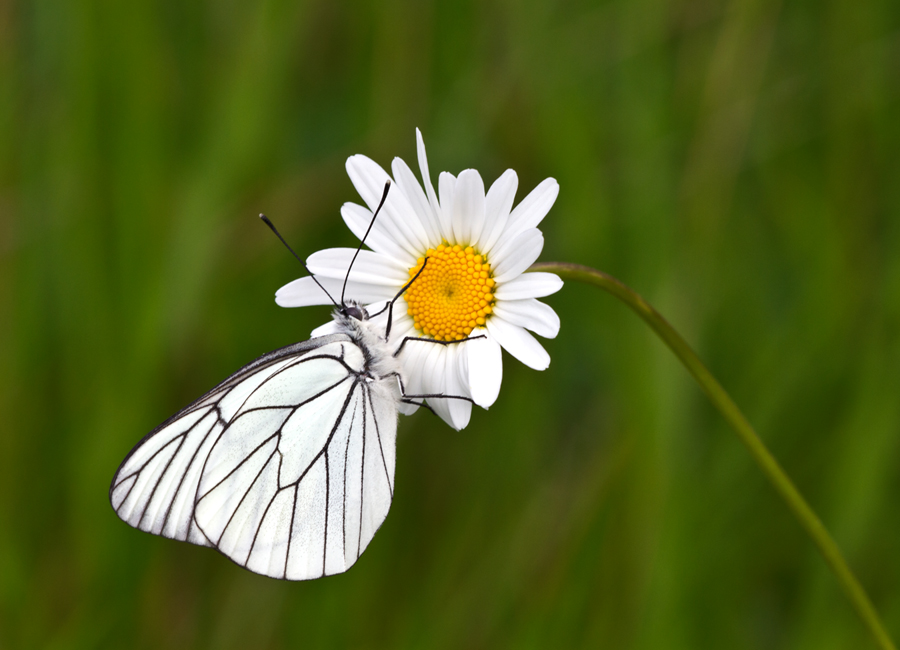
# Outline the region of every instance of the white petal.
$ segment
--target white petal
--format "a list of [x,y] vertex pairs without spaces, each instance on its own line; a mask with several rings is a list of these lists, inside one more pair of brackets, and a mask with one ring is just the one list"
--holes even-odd
[[[424,250],[428,239],[425,230],[403,192],[399,192],[394,188],[389,193],[378,219],[385,231],[406,250],[414,255]],[[363,155],[355,155],[348,158],[346,168],[351,180],[370,210],[374,211],[380,202],[384,192],[385,185],[390,179],[387,173],[375,162]]]
[[427,246],[435,247],[441,243],[439,219],[422,188],[407,164],[401,158],[395,158],[392,164],[392,169],[397,186],[406,196],[413,210],[421,222],[428,238]]
[[[389,286],[399,289],[409,280],[408,270],[388,256],[370,251],[360,250],[353,264],[349,279],[354,281]],[[319,276],[343,279],[346,275],[354,256],[358,250],[349,248],[334,248],[318,251],[307,258],[307,267],[314,275]]]
[[[326,304],[333,304],[331,300],[315,282],[312,277],[307,276],[293,281],[278,289],[276,293],[276,303],[283,307],[295,307]],[[368,303],[392,298],[395,291],[392,287],[350,281],[347,285],[345,297],[364,303]],[[316,277],[321,284],[336,301],[340,299],[343,283],[342,279],[322,277]]]
[[466,246],[477,240],[483,228],[485,220],[485,194],[484,185],[480,175],[476,170],[468,169],[461,172],[456,182],[453,207],[452,227],[457,243]]
[[[385,231],[379,219],[374,225],[364,241],[372,250],[388,256],[400,263],[411,266],[415,263],[416,257],[408,252]],[[348,202],[341,207],[341,215],[346,224],[358,239],[362,240],[371,224],[373,213],[365,207]]]
[[560,290],[563,285],[562,280],[555,274],[543,272],[528,272],[498,286],[495,295],[498,301],[515,300],[548,296]]
[[340,330],[336,321],[333,320],[314,329],[311,333],[311,337],[315,337],[324,336],[336,333]]
[[455,194],[456,178],[451,174],[447,172],[442,172],[439,177],[439,186],[441,210],[440,216],[441,228],[441,235],[445,238],[452,244],[456,243],[453,233],[452,226],[453,203]]
[[509,222],[500,240],[516,236],[527,229],[534,228],[541,222],[554,203],[558,195],[559,189],[557,181],[551,177],[543,181],[519,203],[510,215]]
[[485,254],[489,253],[499,239],[507,224],[517,188],[518,179],[516,173],[510,169],[504,172],[491,186],[487,193],[485,204],[485,222],[482,232],[476,241],[479,251]]
[[[447,353],[445,357],[446,361],[445,371],[446,375],[446,384],[445,395],[459,397],[471,397],[468,388],[461,379],[462,374],[460,365],[462,362],[460,358],[461,349],[459,345],[444,346]],[[471,415],[472,403],[463,399],[456,399],[451,397],[443,400],[448,403],[452,426],[458,430],[465,428],[469,422]]]
[[458,428],[464,428],[470,420],[472,408],[471,393],[471,387],[469,383],[469,378],[468,359],[464,345],[457,344],[451,347],[456,347],[457,371],[456,378],[462,392],[458,394],[468,397],[470,400],[454,400],[466,405],[464,424]]
[[406,402],[400,402],[397,407],[399,412],[404,415],[411,415],[415,413],[419,409],[419,405]]
[[[435,345],[417,341],[409,341],[404,346],[400,356],[403,372],[405,393],[410,395],[425,394],[425,378],[428,353]],[[393,342],[396,349],[405,336],[417,336],[418,332],[414,330],[403,334],[397,342]]]
[[488,408],[496,401],[502,381],[502,361],[501,346],[485,330],[476,330],[473,334],[482,332],[486,334],[485,338],[475,339],[464,343],[467,360],[468,382],[473,400],[481,407]]
[[495,281],[499,284],[509,281],[517,277],[529,268],[539,258],[544,242],[543,236],[538,228],[532,228],[521,233],[509,243],[501,245],[497,253],[492,257],[491,262]]
[[494,313],[510,323],[530,330],[537,334],[546,338],[555,338],[559,332],[560,324],[560,319],[553,309],[549,306],[532,298],[523,300],[505,301],[498,300],[494,308]]
[[309,275],[295,280],[283,286],[276,291],[275,298],[278,305],[284,307],[297,307],[315,305],[334,304],[334,299],[328,295]]
[[[422,385],[421,391],[409,391],[410,394],[446,394],[446,388],[445,370],[446,364],[446,350],[443,346],[421,342],[428,348],[422,358],[422,373],[421,377]],[[451,426],[454,426],[447,399],[437,398],[428,398],[427,402],[437,415]]]
[[546,369],[549,365],[550,359],[549,355],[535,338],[521,327],[512,324],[495,315],[486,322],[488,330],[504,349],[524,364],[536,370]]
[[[350,280],[346,284],[346,288],[344,298],[348,300],[353,300],[360,303],[365,304],[388,300],[392,299],[397,291],[395,287],[367,283]],[[320,281],[336,298],[340,298],[341,291],[344,287],[344,280],[340,279],[323,277],[321,278],[317,277]]]
[[[464,394],[458,377],[459,371],[454,348],[459,346],[445,346],[424,342],[420,344],[428,348],[422,362],[422,374],[423,384],[421,393],[409,391],[409,394],[457,395]],[[443,397],[433,397],[426,400],[436,414],[451,426],[458,430],[467,425],[471,412],[471,403],[467,401]]]
[[434,190],[430,177],[423,137],[418,127],[416,130],[418,159],[426,194],[433,211],[437,218],[439,224],[442,223],[441,218],[442,209]]
[[359,154],[348,157],[345,168],[355,188],[370,210],[374,212],[381,201],[385,184],[392,179],[383,168],[367,156]]

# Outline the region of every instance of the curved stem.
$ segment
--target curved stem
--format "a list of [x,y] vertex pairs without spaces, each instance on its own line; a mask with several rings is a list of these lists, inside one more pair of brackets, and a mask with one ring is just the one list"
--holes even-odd
[[731,398],[684,340],[658,311],[637,293],[614,277],[589,267],[567,263],[548,262],[535,264],[528,270],[552,272],[564,279],[580,281],[599,287],[622,301],[644,320],[682,362],[749,451],[752,457],[809,535],[831,569],[865,625],[881,648],[891,650],[895,648],[868,596],[848,565],[835,542],[821,521],[767,448]]

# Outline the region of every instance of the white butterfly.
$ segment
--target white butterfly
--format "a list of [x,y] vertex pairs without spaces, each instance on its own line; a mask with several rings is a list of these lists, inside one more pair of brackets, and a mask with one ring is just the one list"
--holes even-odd
[[385,519],[393,497],[398,404],[445,395],[404,395],[398,352],[389,346],[390,312],[386,329],[375,324],[361,304],[344,302],[333,314],[340,332],[281,348],[253,361],[147,435],[126,457],[114,476],[109,492],[111,504],[119,517],[135,528],[166,537],[215,548],[241,566],[260,574],[290,580],[310,579],[343,572],[355,563]]

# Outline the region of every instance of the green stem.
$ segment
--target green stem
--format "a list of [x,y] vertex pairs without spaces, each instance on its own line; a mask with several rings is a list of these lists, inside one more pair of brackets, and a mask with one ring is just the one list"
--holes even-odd
[[589,267],[566,263],[536,263],[528,270],[552,272],[564,279],[580,281],[599,287],[622,301],[644,320],[682,362],[749,451],[755,461],[811,538],[831,569],[865,625],[881,648],[891,650],[895,648],[868,596],[848,565],[837,545],[815,513],[767,448],[731,398],[684,340],[658,311],[637,293],[614,277]]

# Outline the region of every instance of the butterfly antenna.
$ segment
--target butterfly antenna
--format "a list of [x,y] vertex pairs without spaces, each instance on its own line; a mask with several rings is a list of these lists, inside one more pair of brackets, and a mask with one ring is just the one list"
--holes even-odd
[[306,264],[289,245],[266,215],[261,213],[259,216],[262,221],[270,228],[283,244],[301,264],[306,271],[316,284],[321,288],[336,307],[341,308],[341,307],[319,281],[310,271]]
[[396,295],[390,302],[388,308],[388,316],[385,334],[385,341],[389,340],[390,333],[392,325],[392,316],[394,304],[420,276],[424,270],[429,258],[427,256],[423,261],[422,266],[415,275]]
[[342,288],[341,299],[341,304],[344,305],[344,297],[349,277],[350,271],[359,253],[375,222],[375,220],[383,206],[388,195],[391,186],[391,182],[389,179],[385,184],[381,200],[373,215],[369,225],[354,255],[348,268]]

